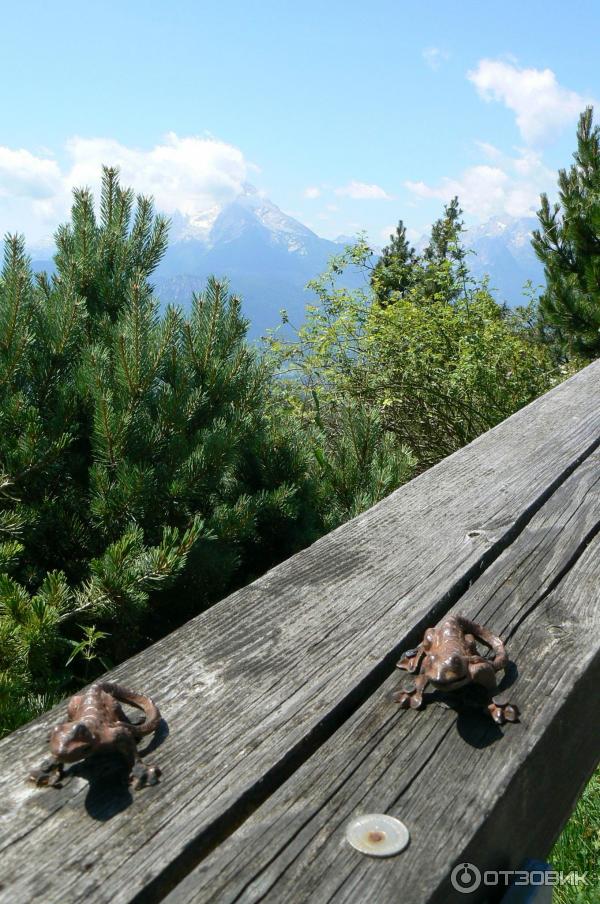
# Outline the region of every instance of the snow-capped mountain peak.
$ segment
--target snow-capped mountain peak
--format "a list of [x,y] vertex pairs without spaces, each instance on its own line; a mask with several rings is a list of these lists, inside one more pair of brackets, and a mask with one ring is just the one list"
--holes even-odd
[[501,237],[506,244],[513,247],[529,246],[533,231],[538,225],[536,217],[510,217],[505,215],[500,218],[493,218],[466,231],[466,240],[468,244],[474,244],[483,239]]
[[532,234],[539,224],[535,217],[527,217],[515,218],[504,215],[490,220],[468,230],[465,235],[465,245],[475,253],[469,257],[469,266],[476,276],[490,275],[490,286],[496,289],[500,298],[512,305],[523,303],[526,299],[522,288],[529,279],[536,285],[543,284],[544,280],[543,269],[533,250],[531,243]]
[[172,217],[171,237],[173,241],[199,241],[209,250],[219,245],[240,239],[242,235],[258,230],[263,230],[268,241],[286,248],[290,253],[307,254],[307,245],[319,240],[315,233],[297,220],[287,214],[250,184],[245,184],[242,192],[232,200],[222,205],[215,206],[199,214],[190,215],[177,211]]
[[222,208],[217,205],[199,213],[185,214],[177,209],[171,216],[171,224],[170,237],[171,241],[199,241],[208,245],[211,230]]
[[229,201],[203,213],[200,217],[178,212],[173,216],[169,247],[153,278],[157,295],[166,302],[189,304],[192,293],[203,289],[207,277],[212,274],[228,279],[233,290],[244,298],[244,310],[251,322],[251,336],[257,336],[280,322],[280,309],[285,308],[294,322],[302,322],[305,306],[312,298],[304,289],[308,282],[324,270],[330,257],[339,252],[339,246],[319,236],[297,220],[285,213],[262,193],[247,184],[238,195]]

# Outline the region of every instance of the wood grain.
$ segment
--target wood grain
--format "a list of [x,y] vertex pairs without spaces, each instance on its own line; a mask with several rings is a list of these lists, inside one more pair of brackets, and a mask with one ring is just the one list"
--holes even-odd
[[[522,723],[498,728],[488,718],[466,707],[458,713],[433,701],[421,713],[397,710],[389,695],[403,680],[397,672],[275,793],[237,831],[198,865],[166,898],[166,904],[330,901],[420,904],[466,900],[447,882],[452,865],[471,861],[480,869],[517,869],[526,857],[546,857],[582,785],[600,758],[600,711],[597,688],[600,677],[600,539],[600,456],[597,452],[559,489],[512,544],[453,608],[488,626],[508,640],[508,650],[519,675],[504,695],[522,708]],[[411,833],[411,846],[401,855],[384,861],[362,856],[346,844],[344,834],[349,819],[367,812],[385,812],[404,820]]]
[[400,650],[459,598],[470,582],[508,546],[559,485],[598,444],[600,437],[600,363],[596,363],[361,515],[113,671],[109,677],[156,697],[168,723],[169,734],[147,760],[162,766],[162,784],[131,797],[112,782],[100,782],[95,772],[72,775],[61,790],[31,788],[23,781],[28,769],[43,756],[46,730],[58,717],[54,711],[0,742],[0,901],[56,902],[157,900],[190,870],[207,849],[229,833],[383,682]]

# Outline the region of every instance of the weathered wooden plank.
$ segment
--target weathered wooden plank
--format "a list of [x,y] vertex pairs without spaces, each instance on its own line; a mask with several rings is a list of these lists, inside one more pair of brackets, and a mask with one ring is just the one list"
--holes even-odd
[[54,712],[0,742],[0,901],[131,901],[143,888],[144,900],[154,899],[191,867],[205,846],[239,819],[249,805],[314,748],[324,730],[337,723],[383,679],[401,648],[455,599],[473,577],[507,545],[551,492],[598,443],[600,435],[600,363],[596,363],[374,507],[112,672],[111,677],[156,696],[171,731],[152,756],[165,772],[161,784],[129,799],[128,794],[104,789],[75,774],[60,791],[32,789],[22,782],[25,771],[42,755],[46,728],[57,718]]
[[[167,897],[167,904],[268,901],[402,902],[411,903],[465,901],[465,895],[454,893],[447,879],[452,865],[471,861],[480,869],[517,869],[526,857],[545,857],[582,785],[600,758],[600,711],[597,687],[600,679],[600,542],[597,536],[600,526],[600,453],[595,453],[547,502],[521,534],[454,607],[510,639],[508,649],[519,675],[506,695],[522,707],[522,723],[501,730],[483,716],[453,712],[433,703],[420,713],[397,710],[389,696],[402,680],[397,672],[322,747],[229,838],[199,864]],[[411,845],[403,854],[385,861],[364,857],[345,844],[344,831],[350,817],[369,812],[387,812],[404,820],[411,831]]]

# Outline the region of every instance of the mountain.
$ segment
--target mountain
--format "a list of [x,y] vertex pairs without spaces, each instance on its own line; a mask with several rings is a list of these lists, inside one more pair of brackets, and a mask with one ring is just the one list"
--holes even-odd
[[[164,305],[170,302],[189,307],[193,292],[201,291],[210,274],[228,278],[232,291],[242,297],[243,310],[250,323],[249,336],[255,339],[280,323],[280,311],[285,308],[292,324],[298,325],[303,321],[305,306],[316,299],[306,288],[306,283],[322,272],[331,256],[340,253],[342,245],[353,242],[355,237],[340,234],[333,242],[322,238],[248,185],[233,201],[210,209],[199,216],[185,216],[178,212],[172,218],[169,249],[152,279],[158,297]],[[491,287],[498,299],[514,306],[524,302],[523,286],[530,279],[536,287],[544,283],[543,270],[530,245],[531,233],[537,224],[537,219],[501,217],[472,228],[465,235],[465,244],[471,251],[469,265],[474,275],[480,277],[489,274]],[[53,269],[51,248],[46,243],[41,249],[31,249],[34,269]],[[351,268],[344,273],[344,282],[349,288],[364,286],[365,276]],[[418,249],[427,242],[416,243]]]
[[[170,246],[153,280],[159,299],[189,305],[192,291],[200,291],[209,275],[225,276],[234,292],[242,297],[245,316],[250,320],[250,335],[255,338],[280,322],[280,310],[285,308],[292,323],[299,324],[303,319],[305,306],[315,299],[305,288],[307,282],[322,272],[331,256],[340,252],[339,244],[322,238],[298,221],[282,212],[277,206],[250,186],[246,186],[243,193],[222,208],[213,208],[200,218],[187,218],[180,214],[173,218]],[[358,273],[348,272],[346,282],[350,286],[357,285],[362,278]]]
[[[292,324],[301,325],[306,304],[314,303],[315,297],[306,287],[307,282],[320,274],[332,256],[341,253],[340,244],[320,237],[310,229],[284,212],[250,185],[246,185],[243,192],[228,204],[213,207],[199,216],[186,216],[178,211],[172,216],[169,247],[152,280],[156,295],[163,304],[172,303],[188,308],[193,293],[202,290],[209,275],[227,278],[232,291],[241,296],[243,312],[250,322],[249,338],[257,338],[281,322],[280,310],[285,309]],[[29,248],[34,270],[54,271],[51,245]],[[364,275],[350,269],[344,275],[344,283],[350,287],[364,285]]]
[[529,279],[535,288],[545,285],[543,267],[537,258],[531,245],[531,233],[539,225],[536,217],[515,218],[504,216],[491,219],[485,223],[468,230],[465,236],[465,244],[474,253],[469,256],[469,266],[473,275],[479,278],[487,274],[490,278],[490,287],[498,299],[514,307],[527,301],[522,288]]

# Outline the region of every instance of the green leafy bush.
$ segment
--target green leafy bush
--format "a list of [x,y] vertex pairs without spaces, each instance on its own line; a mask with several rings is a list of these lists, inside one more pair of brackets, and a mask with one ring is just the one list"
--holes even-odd
[[[324,411],[359,405],[382,427],[381,438],[413,456],[418,470],[428,467],[477,437],[563,379],[567,370],[557,367],[550,348],[541,339],[532,311],[527,308],[515,313],[496,302],[484,282],[477,283],[470,277],[466,253],[460,243],[460,210],[455,199],[432,229],[431,240],[421,257],[409,248],[402,225],[373,269],[371,248],[362,240],[333,260],[327,272],[311,284],[320,302],[309,309],[307,320],[291,341],[272,336],[271,348],[284,377],[289,404],[303,423],[325,419]],[[348,265],[363,267],[367,277],[364,289],[349,291],[340,285],[340,277]]]

